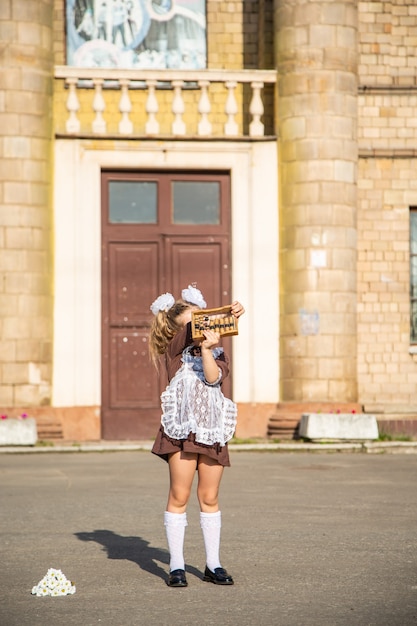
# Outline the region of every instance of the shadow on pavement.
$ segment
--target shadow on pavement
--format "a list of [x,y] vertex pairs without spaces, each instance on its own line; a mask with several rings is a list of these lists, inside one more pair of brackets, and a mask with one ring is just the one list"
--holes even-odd
[[[158,562],[168,566],[169,562],[169,555],[168,550],[150,546],[148,541],[140,537],[135,536],[125,537],[117,534],[109,530],[100,529],[95,531],[74,533],[77,538],[82,541],[93,541],[101,545],[106,552],[109,559],[122,559],[131,561],[135,563],[143,570],[166,581],[167,577],[167,569],[163,569]],[[204,575],[196,568],[187,565],[187,573],[191,573],[200,578]]]

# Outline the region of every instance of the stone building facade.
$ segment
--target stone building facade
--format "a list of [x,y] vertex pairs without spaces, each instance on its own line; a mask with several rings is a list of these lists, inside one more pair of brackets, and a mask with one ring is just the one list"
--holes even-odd
[[[0,9],[1,51],[0,80],[1,161],[0,182],[0,407],[4,414],[32,413],[37,419],[42,436],[81,440],[108,437],[103,429],[103,273],[101,208],[103,172],[226,172],[230,177],[230,233],[232,295],[244,302],[248,310],[233,346],[233,396],[240,409],[239,437],[289,436],[303,411],[314,410],[376,413],[381,430],[393,434],[414,434],[417,430],[417,347],[412,336],[412,241],[411,219],[417,203],[416,152],[417,118],[417,7],[409,0],[377,1],[275,0],[243,1],[207,0],[207,70],[192,74],[201,91],[182,91],[183,75],[163,74],[172,88],[154,92],[152,81],[159,78],[144,72],[148,90],[129,90],[129,71],[77,73],[66,68],[65,3],[60,0],[3,0]],[[117,90],[103,89],[105,79],[119,80]],[[94,87],[83,88],[81,81],[89,79]],[[177,134],[182,122],[188,127],[184,134]]]

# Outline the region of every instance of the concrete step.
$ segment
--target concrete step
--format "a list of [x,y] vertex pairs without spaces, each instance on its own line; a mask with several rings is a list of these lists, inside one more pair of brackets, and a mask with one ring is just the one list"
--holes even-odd
[[43,441],[50,441],[48,440],[56,441],[63,440],[63,430],[61,422],[52,418],[49,419],[44,417],[36,417],[38,436],[38,440]]

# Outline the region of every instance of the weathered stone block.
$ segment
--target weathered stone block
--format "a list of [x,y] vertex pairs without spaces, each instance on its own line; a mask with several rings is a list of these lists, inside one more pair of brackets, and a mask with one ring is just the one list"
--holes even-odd
[[37,441],[37,426],[35,418],[26,418],[24,419],[4,419],[0,420],[0,445],[34,445]]
[[299,436],[311,440],[370,440],[377,439],[379,435],[377,422],[374,415],[341,413],[340,414],[324,413],[311,413],[302,415],[299,428]]

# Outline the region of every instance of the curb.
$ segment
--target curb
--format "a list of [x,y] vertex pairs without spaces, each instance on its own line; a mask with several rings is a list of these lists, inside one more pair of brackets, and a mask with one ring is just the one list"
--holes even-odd
[[[417,454],[417,441],[405,442],[400,441],[380,442],[326,442],[320,443],[316,442],[284,443],[229,443],[229,451],[308,452],[349,452],[373,454],[381,453],[400,454]],[[150,451],[154,441],[142,441],[140,442],[105,442],[77,443],[25,446],[21,445],[9,446],[0,446],[0,454],[31,454],[93,452]]]

